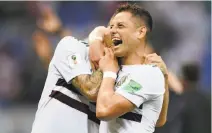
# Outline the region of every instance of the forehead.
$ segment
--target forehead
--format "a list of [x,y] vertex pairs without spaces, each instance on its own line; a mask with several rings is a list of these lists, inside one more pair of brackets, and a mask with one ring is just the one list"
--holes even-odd
[[129,12],[121,12],[117,14],[112,18],[111,19],[110,24],[120,23],[121,22],[126,23],[130,23],[132,20],[132,14]]

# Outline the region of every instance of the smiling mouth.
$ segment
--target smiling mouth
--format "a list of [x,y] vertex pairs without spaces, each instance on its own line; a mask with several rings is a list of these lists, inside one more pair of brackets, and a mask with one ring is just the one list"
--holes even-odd
[[113,42],[115,46],[119,46],[117,45],[122,44],[122,40],[114,40]]

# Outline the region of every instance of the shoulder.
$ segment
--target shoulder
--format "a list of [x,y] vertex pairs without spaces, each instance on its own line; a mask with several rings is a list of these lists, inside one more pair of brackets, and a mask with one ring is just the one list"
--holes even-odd
[[156,79],[160,81],[164,82],[164,76],[162,72],[159,67],[151,65],[145,65],[143,68],[143,74],[144,72],[145,76],[148,76],[152,78],[152,79]]
[[72,36],[67,36],[63,38],[62,38],[58,44],[55,50],[53,59],[55,59],[59,61],[64,58],[65,58],[69,57],[73,55],[77,55],[81,57],[79,58],[85,59],[83,58],[87,58],[88,54],[88,52],[85,44],[81,42],[81,41],[77,39]]
[[67,36],[63,38],[62,38],[58,44],[56,48],[56,51],[61,51],[59,52],[66,51],[70,51],[70,50],[75,52],[80,51],[86,50],[86,45],[81,41],[72,36]]
[[133,80],[137,82],[143,87],[143,91],[147,92],[145,93],[153,94],[155,93],[160,94],[164,93],[165,89],[165,80],[163,74],[159,68],[151,65],[135,65],[137,66],[133,66],[127,70],[130,76]]
[[85,45],[85,42],[82,41],[75,38],[76,37],[70,36],[65,36],[65,37],[61,39],[58,45],[67,45],[68,44],[70,46],[76,44],[80,44]]
[[160,68],[156,67],[158,66],[148,65],[134,65],[125,67],[124,68],[123,70],[130,73],[131,76],[139,78],[145,77],[147,78],[149,77],[154,78],[152,77],[156,78],[159,78],[164,79],[163,73],[161,72]]
[[59,44],[70,43],[70,42],[74,42],[79,41],[77,39],[72,36],[66,36],[64,37],[60,40]]

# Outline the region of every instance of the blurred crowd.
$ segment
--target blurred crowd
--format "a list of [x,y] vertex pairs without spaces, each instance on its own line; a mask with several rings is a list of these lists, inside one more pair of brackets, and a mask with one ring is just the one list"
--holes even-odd
[[[109,20],[120,1],[76,2],[67,2],[57,1],[52,2],[26,1],[15,1],[11,2],[0,2],[0,110],[15,107],[19,108],[25,105],[32,105],[36,108],[47,76],[48,66],[56,46],[60,40],[65,36],[70,35],[85,41],[89,33],[97,26],[103,25],[107,26]],[[156,133],[209,133],[211,129],[211,102],[211,37],[211,1],[177,1],[155,2],[144,1],[142,2],[135,2],[140,4],[150,12],[154,21],[154,28],[149,42],[152,47],[146,50],[153,52],[154,51],[162,57],[166,63],[168,68],[174,75],[169,80],[175,80],[179,82],[170,86],[170,100],[167,124],[164,127],[156,129]],[[2,126],[0,120],[0,127]]]

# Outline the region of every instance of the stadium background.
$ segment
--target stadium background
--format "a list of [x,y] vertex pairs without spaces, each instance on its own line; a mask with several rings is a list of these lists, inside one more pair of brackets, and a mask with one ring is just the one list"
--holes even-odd
[[[90,2],[64,2],[60,1],[56,2],[11,1],[5,2],[1,1],[0,4],[0,133],[29,133],[32,125],[38,101],[44,85],[47,72],[48,63],[52,56],[52,52],[61,38],[66,35],[71,35],[79,39],[85,40],[94,27],[101,25],[106,26],[115,9],[120,2],[116,1]],[[170,88],[170,103],[167,124],[162,128],[156,129],[156,133],[209,133],[211,122],[211,106],[210,102],[211,94],[211,1],[175,1],[155,2],[145,1],[143,2],[135,2],[146,8],[152,14],[154,21],[154,27],[150,43],[156,52],[161,55],[170,70],[177,75],[179,79],[186,83],[191,85],[183,88],[183,93],[179,92],[178,88]]]

